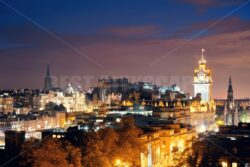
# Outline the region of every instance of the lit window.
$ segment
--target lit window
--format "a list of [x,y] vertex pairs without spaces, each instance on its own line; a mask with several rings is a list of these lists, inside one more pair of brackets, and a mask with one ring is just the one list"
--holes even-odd
[[222,167],[228,167],[227,162],[222,162]]
[[235,162],[233,162],[232,165],[232,167],[237,167],[237,163]]

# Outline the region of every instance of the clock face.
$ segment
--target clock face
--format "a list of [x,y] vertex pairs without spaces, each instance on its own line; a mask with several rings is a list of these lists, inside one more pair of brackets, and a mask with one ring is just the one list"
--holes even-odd
[[200,71],[198,74],[198,77],[200,81],[204,81],[205,79],[205,75],[204,71]]

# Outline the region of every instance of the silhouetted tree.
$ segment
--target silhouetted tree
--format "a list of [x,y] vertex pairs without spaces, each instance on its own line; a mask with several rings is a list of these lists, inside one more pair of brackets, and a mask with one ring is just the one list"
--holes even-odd
[[121,122],[120,124],[120,128],[117,131],[119,138],[118,138],[116,150],[114,150],[114,154],[119,156],[118,158],[122,160],[126,161],[132,166],[140,166],[140,154],[142,151],[142,149],[140,141],[138,137],[143,132],[138,128],[136,127],[134,121],[133,117],[124,117]]
[[24,153],[21,158],[23,158],[19,165],[25,166],[42,167],[40,166],[53,167],[57,166],[64,167],[81,167],[81,154],[79,149],[74,147],[69,143],[68,142],[64,142],[50,138],[46,139],[39,143],[36,141],[29,141],[24,144],[23,149]]
[[108,167],[113,166],[116,159],[120,159],[122,161],[127,163],[134,167],[139,166],[140,162],[141,144],[139,138],[138,138],[141,132],[134,124],[134,118],[128,117],[122,120],[117,130],[112,129],[108,128],[103,129],[98,132],[87,132],[79,131],[75,128],[70,128],[66,136],[66,139],[75,146],[81,148],[82,158],[82,166],[87,167],[94,167],[98,166],[103,167]]

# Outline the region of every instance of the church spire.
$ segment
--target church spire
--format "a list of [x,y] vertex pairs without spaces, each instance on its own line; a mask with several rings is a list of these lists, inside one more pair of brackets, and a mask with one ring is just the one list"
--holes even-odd
[[52,81],[50,75],[50,71],[49,64],[47,65],[46,74],[45,81],[44,90],[47,90],[48,91],[52,89]]
[[228,92],[233,92],[232,84],[232,80],[230,75],[229,79]]
[[227,100],[228,108],[232,109],[234,106],[234,99],[233,92],[232,79],[230,75],[229,80],[228,88],[227,95]]
[[50,77],[50,71],[49,64],[47,64],[47,70],[46,77]]

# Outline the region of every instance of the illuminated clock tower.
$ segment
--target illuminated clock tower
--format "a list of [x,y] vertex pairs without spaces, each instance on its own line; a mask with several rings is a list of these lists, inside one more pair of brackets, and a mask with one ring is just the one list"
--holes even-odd
[[209,103],[211,99],[212,89],[212,78],[210,69],[208,68],[206,63],[207,63],[204,57],[204,55],[205,49],[202,49],[202,53],[201,58],[199,61],[199,67],[194,70],[194,96],[195,96],[200,93],[202,102]]

